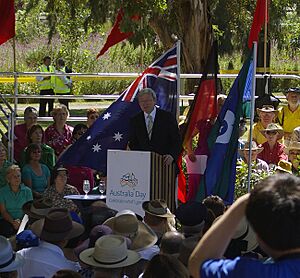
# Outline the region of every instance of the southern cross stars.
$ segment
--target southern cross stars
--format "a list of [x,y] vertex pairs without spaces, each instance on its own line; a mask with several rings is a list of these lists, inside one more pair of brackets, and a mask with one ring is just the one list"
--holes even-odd
[[93,144],[92,150],[93,148],[93,152],[99,152],[101,149],[102,151],[101,146],[101,144],[100,146],[97,142],[94,146]]
[[118,132],[119,133],[115,133],[113,137],[115,141],[119,141],[120,142],[122,138],[123,134],[122,134]]
[[104,120],[106,120],[110,118],[111,117],[111,113],[109,112],[108,112],[104,114],[102,118]]

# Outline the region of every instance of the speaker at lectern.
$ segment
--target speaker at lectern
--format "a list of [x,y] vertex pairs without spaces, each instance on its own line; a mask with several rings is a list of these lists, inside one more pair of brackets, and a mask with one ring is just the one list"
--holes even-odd
[[106,202],[109,207],[118,210],[129,209],[142,216],[145,214],[142,208],[142,202],[157,199],[165,199],[171,211],[175,210],[176,187],[175,183],[176,177],[175,165],[169,165],[167,166],[163,164],[163,156],[152,152],[136,151],[108,150],[107,165],[107,179]]

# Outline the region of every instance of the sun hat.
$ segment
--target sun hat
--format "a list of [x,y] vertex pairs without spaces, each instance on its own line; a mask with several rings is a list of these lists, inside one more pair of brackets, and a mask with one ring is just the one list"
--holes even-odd
[[277,165],[275,169],[277,171],[279,171],[287,173],[292,174],[292,163],[288,161],[282,160],[281,159],[278,163],[278,167]]
[[15,253],[12,248],[11,244],[8,239],[3,236],[0,236],[0,273],[13,271],[17,269],[25,263],[25,261],[23,257],[19,254]]
[[74,253],[78,256],[83,251],[89,248],[91,248],[95,246],[95,242],[102,236],[112,234],[112,229],[109,227],[105,225],[95,225],[97,226],[93,227],[89,235],[89,238],[84,241],[74,249]]
[[74,238],[80,235],[84,232],[84,227],[80,224],[72,220],[69,211],[65,208],[57,208],[49,211],[49,213],[44,217],[46,218],[35,221],[31,226],[31,229],[36,235],[40,237],[41,240],[50,241],[57,241]]
[[300,94],[300,88],[293,87],[295,88],[290,88],[285,91],[284,94],[286,95],[291,92],[293,93],[297,93]]
[[266,138],[266,132],[271,131],[275,131],[279,133],[279,135],[278,139],[281,139],[283,137],[284,133],[284,132],[283,128],[279,125],[275,123],[271,123],[269,124],[268,124],[266,129],[260,130],[260,131]]
[[165,200],[161,199],[154,199],[156,200],[147,201],[143,202],[142,207],[144,211],[152,215],[159,217],[167,218],[170,217],[175,217],[175,215],[171,213],[167,206],[167,204]]
[[205,205],[203,203],[195,201],[189,201],[183,204],[182,204],[176,209],[175,214],[176,217],[182,225],[189,226],[194,226],[203,223],[207,218],[207,209]]
[[[245,144],[238,150],[241,157],[242,156],[243,158],[244,154],[244,150],[249,151],[250,145],[250,143],[249,142],[245,142]],[[258,144],[254,141],[252,141],[252,151],[255,151],[257,154],[263,151],[264,148],[257,145]]]
[[294,141],[289,141],[291,142],[287,145],[289,146],[285,146],[285,152],[288,154],[290,150],[300,150],[300,142]]
[[270,105],[263,105],[262,108],[257,108],[257,113],[262,112],[264,112],[271,113],[271,112],[275,114],[276,115],[278,114],[278,110],[275,109],[274,106]]
[[124,237],[119,235],[104,235],[96,241],[94,248],[87,249],[80,253],[79,257],[82,262],[88,265],[96,267],[109,268],[118,268],[128,266],[134,264],[140,260],[140,255],[135,251],[127,249],[126,241]]
[[129,249],[139,251],[145,249],[152,246],[156,243],[158,239],[155,233],[147,224],[143,222],[138,220],[134,212],[127,210],[123,210],[119,212],[115,216],[105,221],[103,224],[111,228],[114,234],[121,235],[127,237],[132,241],[131,245]]
[[35,219],[40,219],[45,217],[51,209],[53,204],[51,199],[49,198],[41,198],[39,199],[38,199],[31,201],[25,203],[22,208],[24,213],[28,215],[30,218]]

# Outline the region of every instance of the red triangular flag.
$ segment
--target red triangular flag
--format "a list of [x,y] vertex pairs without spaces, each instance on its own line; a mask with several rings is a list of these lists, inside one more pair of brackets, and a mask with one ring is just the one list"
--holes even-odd
[[251,49],[254,41],[257,41],[258,43],[258,37],[262,27],[265,21],[265,14],[267,13],[266,21],[268,22],[268,9],[266,10],[267,0],[257,0],[256,8],[255,10],[252,24],[248,40],[248,48]]
[[0,0],[0,45],[15,36],[15,18],[14,1],[12,0]]
[[100,51],[96,58],[97,58],[105,53],[109,48],[118,43],[132,36],[134,34],[131,32],[127,32],[125,33],[120,31],[120,24],[123,18],[124,13],[123,12],[121,9],[118,13],[116,20],[110,33],[103,47]]

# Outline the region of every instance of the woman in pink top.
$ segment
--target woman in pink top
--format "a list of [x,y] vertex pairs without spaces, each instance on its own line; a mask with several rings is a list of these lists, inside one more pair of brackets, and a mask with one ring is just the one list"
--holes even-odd
[[72,143],[72,135],[73,127],[66,124],[67,119],[69,115],[69,111],[65,105],[60,104],[55,107],[52,112],[54,123],[47,128],[45,132],[45,143],[54,149],[55,151],[56,156],[58,157],[66,147]]

